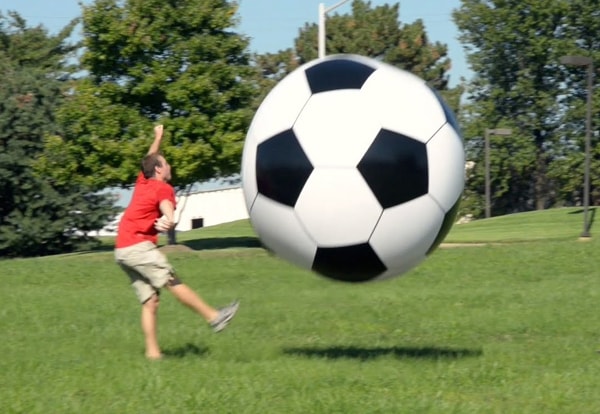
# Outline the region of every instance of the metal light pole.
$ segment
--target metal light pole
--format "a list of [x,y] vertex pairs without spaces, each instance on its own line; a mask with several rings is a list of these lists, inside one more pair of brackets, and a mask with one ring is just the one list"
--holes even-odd
[[491,201],[490,178],[490,138],[492,135],[505,136],[512,134],[512,130],[504,128],[499,128],[495,129],[485,129],[485,149],[484,147],[485,154],[485,217],[490,219],[491,215]]
[[584,219],[583,230],[580,237],[585,238],[591,237],[590,230],[589,212],[590,194],[590,169],[591,147],[592,98],[593,86],[593,60],[589,57],[576,55],[574,56],[563,56],[560,60],[561,64],[577,66],[587,66],[587,103],[585,149],[584,174]]
[[326,30],[325,26],[326,16],[329,12],[339,7],[350,0],[342,0],[336,4],[327,8],[325,6],[323,3],[320,3],[318,9],[319,18],[318,21],[318,57],[322,59],[325,55],[325,48]]

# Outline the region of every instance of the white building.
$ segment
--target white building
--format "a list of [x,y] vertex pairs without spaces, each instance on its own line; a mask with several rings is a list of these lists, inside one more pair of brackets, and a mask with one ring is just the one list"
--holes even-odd
[[186,231],[195,228],[211,226],[219,224],[248,218],[248,215],[244,199],[243,192],[241,187],[196,192],[186,196],[177,197],[177,206],[175,218],[178,223],[176,227],[176,231]]
[[[175,219],[177,223],[176,231],[187,231],[196,228],[211,226],[219,224],[248,218],[243,192],[241,187],[228,188],[199,191],[191,193],[187,196],[177,196],[177,207],[175,213]],[[100,230],[92,235],[107,236],[115,236],[122,213]],[[131,195],[127,193],[127,198]]]

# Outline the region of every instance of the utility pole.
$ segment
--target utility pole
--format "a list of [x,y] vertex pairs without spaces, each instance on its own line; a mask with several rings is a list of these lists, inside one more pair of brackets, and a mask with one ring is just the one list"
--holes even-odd
[[592,58],[585,56],[576,55],[574,56],[564,56],[560,59],[561,63],[567,65],[587,67],[587,105],[586,126],[585,149],[584,174],[584,219],[583,230],[580,237],[582,239],[588,239],[591,237],[590,230],[589,209],[590,199],[590,169],[591,147],[592,100],[593,86],[593,77],[594,71]]
[[325,46],[326,38],[326,15],[330,12],[339,7],[350,0],[342,0],[336,4],[327,8],[325,7],[324,3],[320,3],[318,9],[318,13],[319,17],[318,22],[318,57],[323,58],[326,53],[326,44]]

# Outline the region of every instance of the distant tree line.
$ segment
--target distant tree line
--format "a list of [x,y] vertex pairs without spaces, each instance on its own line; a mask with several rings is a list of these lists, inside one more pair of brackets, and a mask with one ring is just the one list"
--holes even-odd
[[[592,58],[596,69],[600,66],[600,9],[596,0],[508,0],[502,1],[476,0],[461,0],[461,7],[454,11],[453,18],[459,30],[460,40],[466,49],[468,62],[475,76],[466,87],[466,95],[460,112],[467,151],[467,159],[475,162],[464,196],[463,209],[480,218],[484,208],[484,129],[507,128],[512,130],[511,136],[491,136],[491,172],[492,214],[497,215],[554,207],[581,205],[583,196],[584,148],[586,110],[586,67],[565,66],[559,62],[563,55],[581,55]],[[592,168],[591,203],[596,206],[600,201],[600,150],[597,131],[592,136]],[[600,95],[593,93],[593,127],[598,130]]]
[[[239,173],[244,136],[257,106],[272,87],[295,68],[317,57],[317,25],[305,23],[291,47],[274,53],[251,53],[247,36],[238,31],[237,3],[224,0],[97,0],[82,7],[82,15],[57,34],[50,34],[44,27],[29,27],[17,13],[0,14],[0,67],[4,80],[0,95],[0,257],[41,255],[87,248],[98,242],[90,234],[116,215],[111,196],[100,191],[109,187],[126,187],[134,181],[154,123],[161,122],[167,126],[165,152],[174,169],[174,185],[183,190],[195,182]],[[448,46],[429,39],[423,21],[403,22],[400,3],[373,6],[369,1],[353,0],[351,13],[327,16],[327,53],[354,53],[373,57],[417,74],[439,90],[461,119],[468,159],[475,165],[469,172],[461,213],[481,217],[484,209],[484,181],[483,144],[485,128],[512,128],[512,136],[493,137],[491,157],[493,211],[495,215],[580,203],[582,198],[585,101],[585,68],[560,65],[562,55],[586,55],[599,62],[600,12],[594,0],[502,1],[464,0],[453,14],[474,78],[450,88]],[[597,134],[594,135],[592,172],[600,171]],[[600,201],[600,178],[592,174],[592,202]],[[599,98],[594,94],[594,125],[598,125]],[[75,28],[81,28],[80,41],[70,41]]]

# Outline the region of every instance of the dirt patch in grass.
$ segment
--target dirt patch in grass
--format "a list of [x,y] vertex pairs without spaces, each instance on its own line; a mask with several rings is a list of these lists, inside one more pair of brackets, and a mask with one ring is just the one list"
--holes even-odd
[[489,245],[489,243],[443,243],[438,247],[442,248],[446,248],[465,247],[481,247]]

